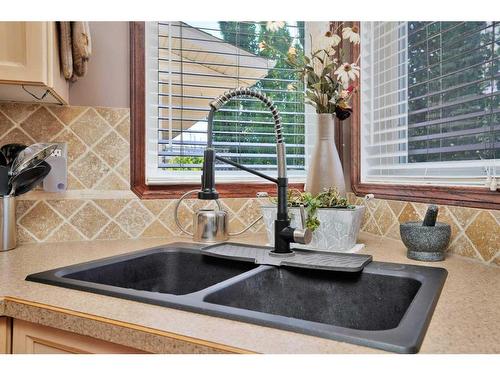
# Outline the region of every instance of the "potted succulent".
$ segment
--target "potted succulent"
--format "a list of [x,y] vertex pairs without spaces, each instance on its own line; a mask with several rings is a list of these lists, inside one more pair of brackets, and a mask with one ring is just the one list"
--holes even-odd
[[[347,252],[352,251],[355,247],[357,238],[365,210],[364,206],[350,205],[345,197],[341,196],[334,186],[314,195],[308,192],[302,192],[296,189],[291,189],[288,194],[289,210],[292,227],[301,227],[299,207],[303,205],[306,211],[306,226],[313,231],[313,237],[311,243],[306,245],[293,244],[295,248],[303,248],[326,251]],[[261,209],[269,242],[272,246],[274,239],[274,223],[277,208],[273,199],[271,205],[263,205]]]

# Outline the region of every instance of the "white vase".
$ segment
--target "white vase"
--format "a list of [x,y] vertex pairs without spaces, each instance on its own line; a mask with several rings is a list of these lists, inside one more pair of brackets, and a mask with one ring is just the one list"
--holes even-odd
[[[318,208],[317,215],[321,225],[313,232],[311,244],[303,245],[292,243],[293,248],[340,252],[348,252],[355,251],[356,242],[364,215],[365,210],[365,206],[354,206],[354,208],[339,209],[335,208]],[[275,205],[270,206],[262,206],[261,208],[266,229],[269,244],[274,246],[274,220],[276,219],[277,209]],[[293,206],[289,211],[291,218],[291,227],[300,227],[301,224],[299,208]]]
[[317,194],[331,187],[336,187],[339,193],[344,197],[346,193],[345,182],[343,170],[338,151],[335,144],[334,131],[334,116],[331,114],[317,114],[317,120],[315,125],[317,128],[317,141],[309,161],[305,190],[313,194]]

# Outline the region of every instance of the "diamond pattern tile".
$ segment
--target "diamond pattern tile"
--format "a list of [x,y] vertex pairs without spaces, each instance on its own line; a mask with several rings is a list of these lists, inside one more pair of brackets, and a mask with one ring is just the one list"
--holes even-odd
[[70,125],[71,129],[89,146],[91,146],[102,138],[102,136],[108,132],[111,128],[102,117],[98,115],[94,109],[90,108],[82,115]]
[[[69,160],[68,188],[73,191],[72,199],[65,198],[36,201],[20,198],[17,205],[19,242],[60,241],[96,239],[107,240],[144,237],[167,237],[180,232],[175,224],[173,216],[174,200],[156,200],[140,201],[133,197],[124,199],[114,196],[114,191],[129,192],[129,141],[130,125],[129,110],[120,108],[59,106],[18,103],[0,103],[0,145],[13,142],[30,144],[40,140],[50,140],[67,143]],[[450,253],[482,260],[500,266],[500,211],[473,209],[441,205],[439,220],[451,223],[454,238],[449,249]],[[377,199],[369,200],[361,230],[374,234],[399,239],[399,223],[411,220],[422,220],[427,204]],[[230,214],[230,231],[240,230],[258,216],[263,200],[226,198],[221,201]],[[189,200],[190,208],[181,210],[179,217],[184,226],[191,230],[192,222],[192,210],[202,207],[205,203]],[[361,205],[362,199],[349,192],[349,201]],[[264,224],[258,224],[251,231],[265,232]],[[107,198],[100,198],[101,194],[108,194]],[[73,196],[82,193],[81,198]]]
[[469,226],[465,232],[481,256],[485,261],[489,261],[500,252],[500,226],[489,212],[484,211],[479,214]]
[[20,124],[21,128],[30,136],[37,142],[45,142],[49,141],[52,137],[61,131],[65,126],[53,115],[44,107],[41,107],[33,113]]
[[92,239],[106,224],[110,219],[102,213],[92,202],[88,202],[72,217],[70,221],[72,225],[78,228],[86,237],[86,239]]
[[39,201],[20,221],[22,227],[30,232],[30,234],[40,240],[46,239],[52,231],[62,223],[63,219],[59,215],[54,212],[54,210],[43,201]]
[[151,222],[153,218],[152,214],[137,201],[133,201],[130,205],[123,210],[117,217],[116,219],[122,229],[133,237],[137,237]]
[[105,176],[110,172],[110,168],[107,164],[97,157],[98,156],[91,151],[84,156],[73,164],[69,169],[73,174],[85,187],[89,189],[93,187]]

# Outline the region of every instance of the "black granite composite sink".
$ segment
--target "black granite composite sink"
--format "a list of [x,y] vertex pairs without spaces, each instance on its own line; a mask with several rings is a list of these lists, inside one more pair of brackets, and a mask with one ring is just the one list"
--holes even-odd
[[213,257],[200,253],[199,246],[191,244],[178,243],[170,245],[60,268],[30,275],[27,280],[185,310],[253,323],[401,353],[416,353],[422,342],[447,274],[446,270],[439,268],[377,262],[370,262],[362,272],[350,273],[284,267],[260,266],[247,262]]
[[177,251],[159,251],[145,255],[117,261],[107,262],[103,265],[84,269],[64,275],[64,278],[128,289],[178,295],[189,294],[206,288],[257,267],[255,264],[211,257],[196,253]]
[[360,330],[387,330],[396,328],[399,324],[421,286],[421,282],[412,278],[391,276],[360,272],[355,274],[343,272],[318,271],[296,268],[272,268],[206,296],[204,301],[216,304],[320,323]]

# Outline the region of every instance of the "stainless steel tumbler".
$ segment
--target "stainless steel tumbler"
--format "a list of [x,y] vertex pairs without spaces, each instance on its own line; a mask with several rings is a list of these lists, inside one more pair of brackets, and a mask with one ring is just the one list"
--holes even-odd
[[0,251],[6,251],[15,248],[17,243],[16,238],[16,201],[15,196],[5,196],[1,197],[0,202],[0,209],[1,213],[0,222],[0,232],[1,236],[0,241]]

